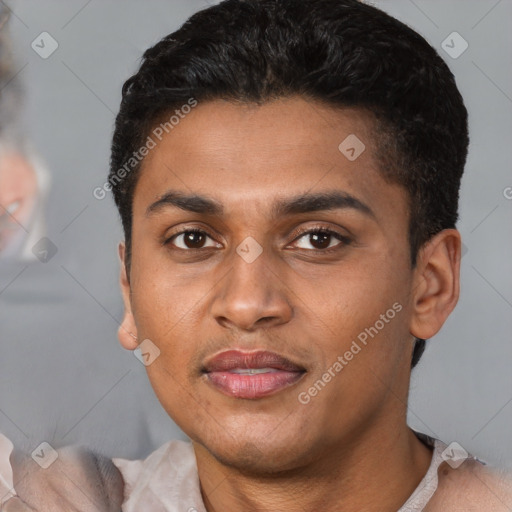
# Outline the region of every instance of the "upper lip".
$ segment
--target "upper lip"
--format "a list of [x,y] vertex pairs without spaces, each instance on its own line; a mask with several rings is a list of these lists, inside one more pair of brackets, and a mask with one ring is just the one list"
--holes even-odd
[[249,369],[270,368],[292,372],[304,372],[306,369],[298,365],[283,356],[273,352],[264,350],[250,352],[232,349],[220,353],[207,360],[203,368],[203,372],[212,372],[229,371],[237,368],[244,369]]

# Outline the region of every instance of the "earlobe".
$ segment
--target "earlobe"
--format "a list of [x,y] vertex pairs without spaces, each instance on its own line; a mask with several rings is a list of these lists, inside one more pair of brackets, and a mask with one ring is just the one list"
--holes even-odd
[[131,306],[130,294],[131,289],[127,274],[125,260],[126,251],[125,250],[125,244],[121,241],[118,248],[121,266],[120,273],[120,283],[124,307],[123,319],[118,330],[118,339],[123,347],[128,350],[134,350],[138,347],[137,330]]
[[413,312],[411,320],[410,332],[414,336],[421,339],[429,339],[439,331],[458,301],[461,246],[461,240],[460,233],[455,229],[446,229],[434,236],[419,252],[413,287]]
[[138,342],[137,335],[132,332],[136,330],[134,324],[132,315],[125,312],[123,319],[118,329],[118,339],[122,347],[128,350],[135,350],[138,346]]

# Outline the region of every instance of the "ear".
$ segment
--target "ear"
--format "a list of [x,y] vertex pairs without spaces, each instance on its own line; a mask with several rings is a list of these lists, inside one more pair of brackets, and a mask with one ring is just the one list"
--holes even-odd
[[411,319],[410,331],[413,336],[422,339],[429,339],[438,332],[457,303],[459,296],[459,281],[461,250],[461,235],[456,229],[446,229],[437,234],[423,246],[419,253],[413,284],[413,313]]
[[138,347],[137,338],[137,330],[134,319],[131,306],[131,289],[126,269],[126,251],[124,242],[120,242],[118,248],[121,266],[120,277],[120,284],[124,306],[124,310],[123,319],[118,330],[118,339],[123,347],[129,350],[133,350]]

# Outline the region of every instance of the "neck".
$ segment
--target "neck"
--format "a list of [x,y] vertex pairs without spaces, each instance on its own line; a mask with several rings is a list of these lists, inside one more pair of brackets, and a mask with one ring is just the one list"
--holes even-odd
[[194,443],[204,503],[208,512],[228,512],[240,510],[283,512],[321,510],[325,512],[396,512],[412,493],[426,473],[431,460],[432,452],[414,434],[406,425],[405,418],[401,419],[402,423],[386,429],[374,426],[336,449],[329,448],[313,462],[303,467],[277,475],[251,475],[220,463],[203,447]]

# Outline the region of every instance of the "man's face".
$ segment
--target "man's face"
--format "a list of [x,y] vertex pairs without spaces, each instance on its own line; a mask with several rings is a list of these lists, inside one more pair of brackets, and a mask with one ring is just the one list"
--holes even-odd
[[[343,444],[395,417],[398,425],[405,408],[413,337],[410,333],[412,273],[409,257],[407,193],[403,188],[388,183],[380,176],[369,119],[355,109],[336,110],[297,98],[289,98],[258,106],[217,101],[200,104],[156,145],[145,159],[134,195],[130,285],[124,284],[128,321],[140,342],[149,338],[161,353],[147,368],[149,379],[163,407],[185,433],[225,463],[258,471],[292,468],[340,448]],[[199,196],[215,203],[216,209],[199,200],[186,202],[184,196]],[[320,194],[329,194],[332,202],[307,200]],[[173,203],[168,194],[181,195],[181,209]]]

